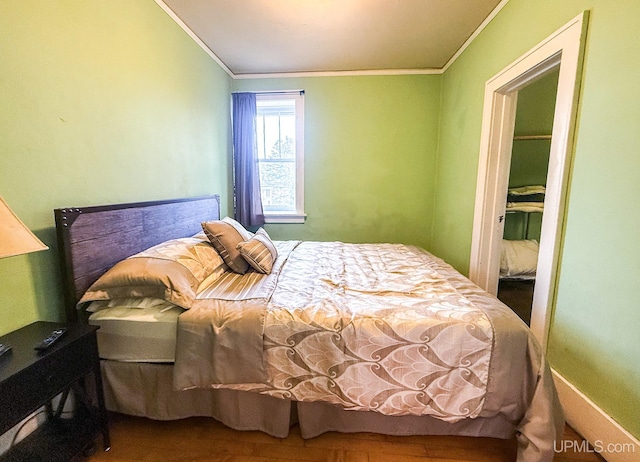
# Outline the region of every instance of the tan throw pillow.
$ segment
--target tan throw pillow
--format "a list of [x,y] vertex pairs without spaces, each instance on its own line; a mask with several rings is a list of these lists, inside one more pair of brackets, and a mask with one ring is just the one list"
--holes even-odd
[[236,248],[238,244],[251,238],[252,234],[247,231],[241,224],[232,219],[226,217],[222,220],[212,221],[202,223],[202,227],[209,240],[232,271],[243,275],[248,270],[249,265]]
[[251,238],[251,237],[255,234],[245,229],[243,225],[237,221],[229,217],[224,217],[221,221],[225,222],[234,227],[243,238],[243,240],[247,240]]
[[244,259],[258,272],[266,274],[270,274],[277,256],[277,250],[266,231],[261,227],[252,238],[237,245],[237,248]]

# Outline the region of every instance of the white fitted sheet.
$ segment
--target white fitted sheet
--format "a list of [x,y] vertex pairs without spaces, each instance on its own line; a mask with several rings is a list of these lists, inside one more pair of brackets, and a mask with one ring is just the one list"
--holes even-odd
[[100,327],[97,333],[99,355],[103,359],[132,362],[174,362],[175,356],[176,330],[178,317],[184,310],[177,306],[165,303],[142,308],[127,306],[100,307],[89,316],[89,323]]

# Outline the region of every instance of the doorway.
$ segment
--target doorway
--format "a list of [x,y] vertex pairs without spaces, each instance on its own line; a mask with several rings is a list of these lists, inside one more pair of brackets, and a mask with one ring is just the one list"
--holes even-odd
[[538,257],[551,146],[552,132],[559,73],[557,66],[553,71],[518,91],[513,141],[508,179],[507,201],[504,219],[504,226],[500,258],[500,269],[497,293],[498,298],[515,312],[526,324],[530,326]]
[[545,347],[559,261],[562,229],[577,106],[577,99],[587,20],[586,10],[488,81],[485,88],[482,131],[481,136],[470,266],[470,279],[490,293],[497,294],[511,155],[513,144],[518,92],[530,84],[558,69],[558,83],[550,149],[550,157],[545,195],[532,306],[530,327],[537,339]]

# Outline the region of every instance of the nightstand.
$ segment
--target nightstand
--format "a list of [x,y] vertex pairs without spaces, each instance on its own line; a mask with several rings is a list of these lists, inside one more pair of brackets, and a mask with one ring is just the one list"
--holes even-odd
[[[105,451],[110,447],[107,413],[105,408],[96,337],[97,327],[84,324],[69,325],[47,322],[36,322],[0,338],[0,343],[11,345],[11,351],[0,357],[0,434],[4,433],[44,405],[47,416],[46,422],[0,457],[0,461],[68,461],[80,458],[92,447],[97,436],[101,434]],[[67,331],[59,340],[46,350],[38,351],[33,348],[55,329],[67,326]],[[75,408],[72,416],[67,418],[62,411],[62,406],[71,390],[75,396]],[[52,406],[52,399],[61,394],[61,405]]]

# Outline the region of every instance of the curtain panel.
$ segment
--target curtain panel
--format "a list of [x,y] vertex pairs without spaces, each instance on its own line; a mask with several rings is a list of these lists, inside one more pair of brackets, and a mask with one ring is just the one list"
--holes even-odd
[[234,176],[235,208],[235,219],[246,227],[254,227],[265,224],[261,198],[256,136],[256,93],[233,93],[232,97],[233,105],[233,154]]

